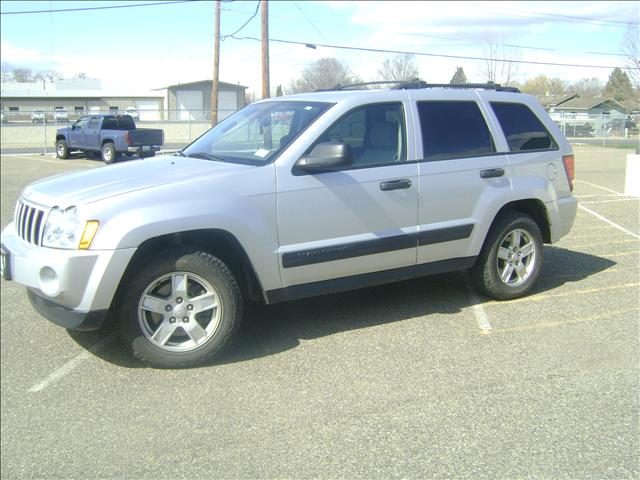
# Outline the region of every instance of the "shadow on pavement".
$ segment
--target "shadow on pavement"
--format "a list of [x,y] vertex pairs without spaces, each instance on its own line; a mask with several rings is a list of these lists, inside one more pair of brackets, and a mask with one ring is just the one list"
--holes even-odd
[[[229,364],[263,357],[283,352],[297,347],[301,341],[329,336],[337,333],[366,328],[433,314],[456,314],[471,305],[471,298],[467,291],[465,275],[460,271],[336,294],[323,296],[268,306],[256,304],[246,306],[244,320],[236,339],[219,357],[207,366]],[[542,273],[532,293],[539,293],[555,289],[567,283],[580,281],[615,265],[613,261],[600,257],[556,247],[545,247],[545,260]],[[105,361],[127,368],[145,368],[144,364],[133,357],[121,342],[115,340],[103,347],[99,346],[101,339],[117,332],[116,321],[112,320],[100,330],[93,332],[68,332],[73,340]]]

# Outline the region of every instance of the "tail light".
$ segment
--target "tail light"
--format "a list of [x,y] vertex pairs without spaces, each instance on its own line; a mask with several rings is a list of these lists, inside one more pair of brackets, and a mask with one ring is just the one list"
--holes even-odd
[[574,164],[574,155],[566,155],[562,157],[562,159],[567,178],[569,185],[571,191],[573,191],[573,187],[575,171]]
[[128,131],[125,135],[125,140],[127,145],[131,145],[130,136],[129,138],[129,133]]

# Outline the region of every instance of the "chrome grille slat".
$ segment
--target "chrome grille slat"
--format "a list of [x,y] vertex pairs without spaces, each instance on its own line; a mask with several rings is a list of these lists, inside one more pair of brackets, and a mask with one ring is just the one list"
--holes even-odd
[[45,211],[35,206],[29,205],[20,200],[16,209],[15,219],[16,229],[19,237],[28,242],[37,245],[41,245],[41,239],[43,234]]

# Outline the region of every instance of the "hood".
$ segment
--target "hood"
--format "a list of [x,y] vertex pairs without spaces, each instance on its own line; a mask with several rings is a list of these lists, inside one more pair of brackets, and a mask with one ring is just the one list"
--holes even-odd
[[74,205],[83,205],[130,192],[204,177],[213,178],[224,176],[255,167],[176,156],[166,156],[141,160],[131,161],[83,171],[71,172],[37,181],[29,185],[23,192],[23,197],[31,202],[50,207],[57,206],[64,208]]

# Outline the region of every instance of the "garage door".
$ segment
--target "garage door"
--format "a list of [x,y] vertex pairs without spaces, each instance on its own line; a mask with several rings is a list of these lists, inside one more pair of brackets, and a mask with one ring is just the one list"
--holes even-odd
[[237,96],[236,92],[223,91],[219,91],[218,96],[218,119],[221,120],[229,116],[237,110]]
[[156,121],[160,119],[159,105],[157,100],[136,100],[135,103],[137,109],[139,113],[139,119],[142,121]]
[[201,120],[203,117],[203,91],[190,91],[184,90],[176,92],[176,100],[179,120]]

